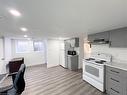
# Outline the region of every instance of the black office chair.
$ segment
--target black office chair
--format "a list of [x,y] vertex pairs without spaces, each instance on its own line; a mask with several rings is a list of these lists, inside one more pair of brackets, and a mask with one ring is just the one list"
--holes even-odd
[[24,73],[26,68],[25,64],[22,64],[20,67],[20,68],[17,74],[16,75],[15,79],[14,80],[13,87],[12,88],[5,91],[1,93],[0,94],[1,95],[22,95],[20,94],[24,91],[25,87]]

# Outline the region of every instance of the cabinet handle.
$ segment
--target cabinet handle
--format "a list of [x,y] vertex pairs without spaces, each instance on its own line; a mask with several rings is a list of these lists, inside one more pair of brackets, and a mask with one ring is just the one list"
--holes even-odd
[[111,78],[110,79],[114,81],[119,82],[118,80]]
[[110,89],[117,93],[121,93],[120,92],[115,90],[112,88]]
[[113,70],[109,70],[111,71],[118,74],[119,72]]

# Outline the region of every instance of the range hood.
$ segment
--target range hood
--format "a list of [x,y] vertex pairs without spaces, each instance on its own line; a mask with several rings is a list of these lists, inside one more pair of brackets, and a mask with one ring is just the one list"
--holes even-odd
[[109,41],[103,38],[98,38],[100,39],[95,39],[91,42],[88,43],[92,44],[109,44]]

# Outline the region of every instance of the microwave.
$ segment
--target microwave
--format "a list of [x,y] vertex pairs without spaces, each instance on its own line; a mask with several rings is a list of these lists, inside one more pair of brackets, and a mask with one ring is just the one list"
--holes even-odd
[[68,55],[76,55],[76,51],[68,51]]

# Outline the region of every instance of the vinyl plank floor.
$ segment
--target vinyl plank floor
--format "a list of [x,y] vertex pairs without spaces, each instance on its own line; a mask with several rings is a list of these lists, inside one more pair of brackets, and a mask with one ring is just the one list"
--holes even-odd
[[65,69],[60,66],[55,67],[51,68],[46,68],[46,65],[38,65],[40,66],[35,66],[27,68],[25,74],[25,78],[26,84],[25,91],[21,94],[24,95],[105,95],[105,94],[101,92],[86,82],[82,80],[82,76],[81,71],[76,71],[78,72],[67,70],[69,69]]

